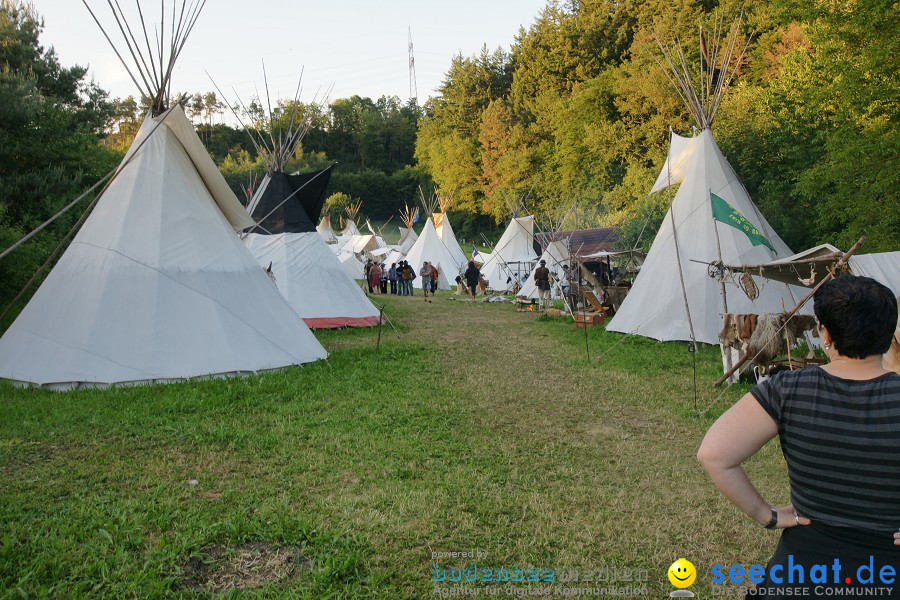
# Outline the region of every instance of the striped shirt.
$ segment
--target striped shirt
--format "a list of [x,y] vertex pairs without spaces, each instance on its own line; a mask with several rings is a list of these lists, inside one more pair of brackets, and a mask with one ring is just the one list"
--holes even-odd
[[900,375],[892,373],[864,381],[842,379],[816,367],[793,371],[782,372],[756,386],[751,393],[777,424],[782,448],[788,467],[792,502],[798,514],[827,524],[892,532],[900,529]]

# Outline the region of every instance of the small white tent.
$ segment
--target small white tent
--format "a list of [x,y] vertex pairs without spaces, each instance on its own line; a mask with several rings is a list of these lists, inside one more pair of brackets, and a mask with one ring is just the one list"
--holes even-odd
[[399,212],[404,226],[399,226],[400,238],[399,245],[392,246],[390,251],[383,256],[385,266],[389,268],[393,264],[399,263],[413,247],[418,238],[413,226],[418,214],[418,209],[412,210],[407,206]]
[[253,217],[260,219],[259,227],[244,237],[244,243],[263,268],[270,266],[276,285],[294,310],[310,328],[364,327],[378,325],[379,312],[344,269],[341,263],[314,228],[331,171],[330,167],[322,171],[296,175],[288,175],[280,171],[268,173],[250,205]]
[[509,291],[517,280],[522,284],[538,258],[533,247],[534,237],[533,233],[534,223],[534,216],[513,218],[498,242],[485,260],[481,270],[489,287],[495,291]]
[[[278,288],[298,315],[310,328],[326,328],[374,326],[379,323],[379,312],[345,270],[343,265],[328,246],[315,224],[319,221],[325,201],[325,193],[333,167],[307,173],[290,175],[284,172],[288,161],[293,156],[310,123],[310,113],[300,114],[299,96],[295,96],[291,104],[293,108],[287,128],[283,128],[281,115],[274,113],[268,115],[268,130],[276,135],[265,135],[257,131],[257,146],[266,147],[267,138],[271,145],[266,156],[267,172],[262,184],[252,198],[248,210],[257,223],[256,227],[244,236],[244,242],[261,266],[270,269]],[[332,233],[327,215],[323,221],[326,233]],[[359,207],[358,203],[352,210],[354,217]]]
[[399,245],[399,251],[405,255],[413,246],[418,238],[418,235],[412,227],[402,227],[400,228],[401,235]]

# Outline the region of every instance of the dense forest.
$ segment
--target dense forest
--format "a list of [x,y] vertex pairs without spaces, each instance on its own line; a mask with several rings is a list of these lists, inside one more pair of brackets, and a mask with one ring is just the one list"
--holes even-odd
[[732,2],[571,0],[550,3],[529,30],[521,32],[510,51],[484,49],[478,56],[453,58],[439,95],[427,102],[416,145],[416,159],[442,189],[453,190],[457,208],[488,213],[500,219],[507,215],[509,190],[532,190],[529,209],[556,215],[576,201],[595,222],[621,227],[632,244],[649,219],[650,240],[667,206],[666,194],[646,195],[666,157],[669,128],[688,136],[695,125],[667,77],[656,38],[679,37],[690,60],[700,62],[698,24],[708,32],[717,14],[727,22],[741,14],[750,43],[739,75],[731,85],[713,128],[717,141],[756,203],[788,244],[796,251],[826,241],[847,249],[862,233],[870,237],[865,252],[900,248],[900,147],[898,73],[900,10],[893,0]]
[[[689,136],[694,125],[664,70],[656,36],[678,36],[691,60],[699,60],[698,26],[741,15],[749,46],[738,77],[732,83],[713,128],[720,147],[771,224],[795,251],[826,241],[847,249],[862,233],[868,236],[867,253],[900,248],[900,148],[898,74],[900,11],[893,0],[839,2],[784,0],[761,2],[568,0],[550,2],[528,29],[521,29],[511,47],[450,58],[442,87],[422,105],[392,97],[335,99],[326,105],[279,103],[275,117],[284,118],[296,109],[308,117],[309,128],[288,169],[303,170],[338,163],[329,190],[337,200],[329,206],[339,211],[340,202],[360,198],[367,216],[384,219],[418,198],[418,188],[437,189],[450,198],[464,238],[476,228],[503,222],[520,197],[540,219],[557,218],[577,202],[577,226],[614,225],[623,231],[623,243],[648,245],[668,203],[666,194],[647,194],[666,156],[669,130]],[[111,170],[122,157],[143,117],[142,102],[133,98],[112,99],[78,66],[66,67],[40,41],[42,20],[31,4],[0,0],[0,247],[5,248],[51,216]],[[248,133],[223,123],[224,103],[211,91],[192,91],[180,97],[202,140],[237,193],[265,169]],[[0,305],[5,305],[75,226],[89,199],[85,200],[0,264]],[[242,118],[264,130],[270,123],[252,98]]]

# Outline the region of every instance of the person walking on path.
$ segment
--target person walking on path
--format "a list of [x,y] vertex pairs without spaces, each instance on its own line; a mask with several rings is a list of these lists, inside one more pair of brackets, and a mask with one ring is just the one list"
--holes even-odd
[[546,260],[541,260],[540,265],[535,271],[535,283],[537,287],[539,296],[539,306],[540,310],[545,311],[550,307],[550,272],[546,265]]
[[464,275],[467,284],[472,297],[472,301],[474,302],[477,291],[477,287],[481,278],[481,273],[474,261],[470,260],[468,263],[468,267]]
[[[839,565],[841,576],[816,593],[815,598],[845,595],[843,576],[882,566],[900,564],[900,375],[884,370],[881,356],[890,345],[898,314],[897,304],[890,289],[868,277],[842,276],[824,284],[814,295],[814,311],[819,333],[829,364],[778,373],[755,386],[711,426],[696,456],[722,494],[764,528],[783,530],[776,550],[756,587],[756,597],[778,598],[791,593],[780,574],[796,569],[813,574],[819,564]],[[741,465],[777,435],[787,465],[791,503],[777,508],[764,499]],[[900,598],[900,591],[894,590],[879,596]]]
[[429,262],[425,261],[422,268],[420,270],[419,274],[422,278],[422,286],[425,302],[432,302],[429,299],[429,293],[432,283],[432,268]]

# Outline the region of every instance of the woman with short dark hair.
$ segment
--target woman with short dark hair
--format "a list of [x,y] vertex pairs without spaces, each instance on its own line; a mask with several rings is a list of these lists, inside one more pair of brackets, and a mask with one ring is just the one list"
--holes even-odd
[[[756,386],[713,424],[699,448],[698,458],[720,491],[740,509],[767,529],[784,529],[756,597],[778,598],[792,593],[797,584],[786,579],[788,565],[802,565],[808,585],[812,568],[827,564],[828,588],[858,587],[857,570],[873,561],[876,580],[883,565],[896,569],[900,559],[900,375],[886,371],[880,364],[897,324],[898,307],[890,290],[871,278],[843,276],[826,283],[814,294],[814,307],[823,348],[830,361],[828,365],[780,373]],[[740,465],[778,434],[788,468],[791,504],[777,509],[764,500]],[[891,587],[893,594],[882,591],[880,597],[900,597],[896,581],[881,587]],[[834,560],[840,560],[840,578],[832,580]],[[833,590],[820,589],[822,595],[833,596]],[[810,597],[820,594],[809,584]]]

